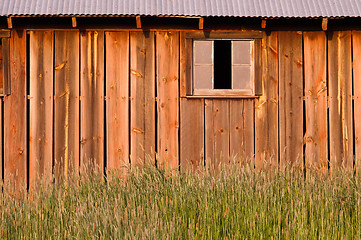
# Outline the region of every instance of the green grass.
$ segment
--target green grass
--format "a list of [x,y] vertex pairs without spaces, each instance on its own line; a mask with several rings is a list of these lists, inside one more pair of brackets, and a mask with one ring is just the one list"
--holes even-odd
[[53,184],[41,186],[25,198],[15,198],[6,193],[0,196],[1,211],[0,226],[0,238],[5,239],[157,239],[311,239],[359,239],[361,235],[361,177],[355,177],[346,173],[331,176],[316,174],[305,179],[299,172],[284,171],[287,175],[271,171],[264,173],[234,165],[223,169],[219,175],[212,176],[206,172],[194,174],[181,173],[173,174],[150,167],[143,170],[130,172],[127,179],[114,177],[105,181],[98,175],[76,179],[66,185],[57,185]]

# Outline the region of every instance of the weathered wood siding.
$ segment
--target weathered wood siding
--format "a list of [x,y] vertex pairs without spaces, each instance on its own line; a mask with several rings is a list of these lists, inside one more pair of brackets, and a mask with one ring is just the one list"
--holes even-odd
[[0,168],[4,180],[10,182],[15,190],[34,185],[38,176],[67,178],[70,173],[83,171],[85,167],[96,166],[102,172],[109,170],[123,170],[133,166],[141,167],[149,159],[158,166],[192,172],[204,167],[216,172],[219,165],[246,159],[257,168],[272,166],[288,166],[297,163],[305,163],[307,168],[316,167],[325,170],[343,167],[354,171],[361,156],[361,127],[359,119],[361,115],[361,72],[360,68],[361,36],[360,31],[321,32],[283,31],[264,33],[262,38],[261,65],[257,70],[262,76],[260,96],[253,98],[188,98],[190,77],[189,72],[192,52],[188,49],[192,44],[183,31],[153,31],[147,32],[119,30],[106,31],[48,30],[37,30],[25,31],[13,30],[10,38],[11,58],[11,95],[4,97],[0,109],[2,125],[0,157],[4,168]]

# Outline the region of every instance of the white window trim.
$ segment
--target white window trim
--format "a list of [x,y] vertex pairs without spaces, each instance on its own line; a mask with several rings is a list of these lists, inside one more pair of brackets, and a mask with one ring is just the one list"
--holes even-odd
[[[197,97],[206,96],[226,96],[224,97],[230,96],[235,97],[233,96],[246,97],[255,97],[255,43],[254,39],[198,39],[194,39],[192,45],[192,63],[193,61],[192,68],[192,88],[193,96],[199,96]],[[232,89],[214,89],[214,40],[226,40],[231,41],[231,68],[232,66],[231,75],[231,79]],[[233,66],[243,66],[243,64],[239,64],[233,65],[233,56],[234,52],[233,49],[233,45],[234,41],[248,41],[252,43],[250,53],[251,51],[251,62],[250,66],[252,67],[251,74],[251,82],[252,88],[248,89],[233,89],[234,85],[233,76]],[[212,77],[211,82],[212,80],[212,89],[195,89],[195,77],[194,66],[202,66],[202,64],[195,64],[195,57],[194,50],[196,41],[212,41]],[[209,64],[204,64],[207,65]]]

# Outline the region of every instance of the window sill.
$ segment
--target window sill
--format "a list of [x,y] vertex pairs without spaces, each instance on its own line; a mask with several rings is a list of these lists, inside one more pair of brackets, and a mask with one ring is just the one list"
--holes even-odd
[[186,97],[182,97],[180,98],[193,99],[255,99],[261,97],[257,95],[258,96],[252,95],[248,96],[244,95],[187,95]]

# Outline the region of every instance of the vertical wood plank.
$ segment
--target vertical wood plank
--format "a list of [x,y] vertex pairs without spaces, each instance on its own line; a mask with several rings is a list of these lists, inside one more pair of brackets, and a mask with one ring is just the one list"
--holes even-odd
[[273,32],[269,35],[263,34],[262,45],[262,94],[259,98],[255,99],[255,167],[258,169],[263,167],[264,161],[277,167],[279,156],[279,134],[278,123],[279,119],[278,108],[278,88],[279,84],[278,69],[278,36],[277,32]]
[[[254,47],[255,57],[254,61],[255,65],[255,94],[258,96],[262,95],[262,69],[262,54],[262,44],[263,40],[261,39],[256,39],[254,43],[255,45]],[[262,36],[264,37],[267,35],[265,34]]]
[[0,45],[0,94],[3,94],[5,89],[3,88],[4,86],[3,82],[4,83],[3,79],[4,81],[3,68],[3,63],[2,48],[3,50],[2,46],[2,42]]
[[157,74],[158,106],[158,142],[159,166],[174,170],[178,168],[178,134],[179,122],[178,117],[179,105],[178,101],[179,91],[179,79],[178,75],[179,57],[179,32],[157,32],[157,39],[156,37],[157,45]]
[[230,138],[230,119],[229,100],[219,99],[214,99],[212,100],[206,100],[205,111],[205,119],[206,139],[205,137],[206,166],[211,172],[216,173],[219,171],[219,167],[228,163],[229,162]]
[[81,33],[81,86],[81,158],[80,160],[81,172],[84,172],[86,168],[96,167],[101,172],[103,172],[104,166],[104,31],[85,31]]
[[182,171],[195,171],[199,168],[204,166],[204,99],[188,99],[182,98],[180,101],[180,166]]
[[302,46],[302,33],[294,31],[285,31],[283,32],[278,32],[279,44],[279,117],[280,157],[280,162],[281,166],[292,165],[303,157],[303,69]]
[[106,91],[107,99],[106,103],[107,129],[107,170],[113,171],[115,170],[121,173],[129,167],[129,32],[105,32],[107,50],[106,51]]
[[230,100],[230,156],[235,157],[239,160],[251,159],[254,155],[254,107],[254,103],[253,99],[241,99],[239,100]]
[[5,97],[4,106],[4,125],[8,127],[4,127],[4,174],[5,179],[4,179],[14,192],[19,192],[27,187],[27,152],[26,131],[27,127],[26,108],[26,32],[23,30],[14,30],[11,34],[12,36],[10,44],[11,68],[11,95]]
[[305,142],[306,146],[305,155],[306,166],[324,170],[328,169],[328,148],[327,125],[327,101],[326,64],[326,37],[325,32],[321,31],[319,32],[304,32],[304,65],[305,87],[304,93],[306,97],[305,103],[306,119],[306,127]]
[[361,165],[360,166],[361,160],[361,120],[360,122],[361,116],[361,58],[357,56],[361,56],[361,31],[352,31],[352,38],[353,62],[353,80],[354,102],[354,121],[355,127],[354,125],[355,131],[354,129],[355,137],[354,135],[355,141],[355,164],[357,173],[360,169]]
[[77,174],[79,171],[79,143],[80,137],[79,120],[80,122],[79,101],[80,80],[79,73],[79,52],[80,48],[79,41],[79,32],[71,31],[55,31],[55,57],[54,55],[55,62],[54,89],[55,87],[54,114],[54,168],[55,178],[59,180],[63,178],[67,180],[69,174]]
[[131,157],[132,165],[139,167],[143,166],[147,157],[151,157],[154,164],[155,152],[155,102],[155,51],[154,32],[131,32],[130,36],[131,58],[130,68],[131,76],[131,130]]
[[181,33],[180,31],[180,97],[185,97],[192,94],[192,68],[193,52],[192,39],[187,39],[186,36],[186,32],[182,31]]
[[53,136],[53,31],[30,31],[30,109],[29,154],[29,188],[35,187],[37,178],[41,177],[46,179],[46,181],[50,181],[52,174],[52,168],[53,148],[52,144]]
[[[0,128],[0,162],[0,175],[1,173],[0,180],[0,184],[2,184],[4,179],[3,178],[3,167],[4,159],[3,155],[4,147],[3,149],[4,144],[4,140],[3,135],[4,137],[4,132],[3,125],[1,125]],[[3,103],[3,99],[0,99],[0,123],[2,124],[4,120]]]
[[11,76],[10,75],[10,38],[3,38],[2,41],[2,61],[3,67],[2,65],[3,76],[1,80],[4,83],[0,86],[3,86],[4,88],[3,92],[4,94],[9,95],[11,90],[10,81]]
[[205,148],[205,164],[207,169],[211,171],[215,169],[216,164],[215,160],[214,147],[214,140],[215,142],[214,135],[214,127],[213,106],[213,99],[206,99],[204,100],[205,104],[204,108],[205,114],[204,112],[205,118],[205,144],[204,142]]
[[216,170],[220,163],[222,165],[229,163],[229,141],[230,137],[229,116],[230,118],[229,109],[229,100],[217,100],[219,99],[213,101],[213,106],[214,128],[214,144],[215,148],[214,150],[215,154]]
[[353,169],[353,140],[352,105],[352,79],[351,46],[351,31],[336,31],[329,34],[328,39],[328,57],[329,91],[329,107],[330,141],[330,160],[331,170],[334,168],[340,168]]

